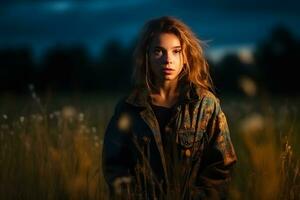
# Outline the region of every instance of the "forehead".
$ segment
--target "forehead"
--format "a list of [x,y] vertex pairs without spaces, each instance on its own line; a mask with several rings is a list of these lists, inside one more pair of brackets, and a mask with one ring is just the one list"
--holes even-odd
[[167,49],[168,49],[176,47],[181,46],[180,40],[179,39],[175,34],[171,33],[158,33],[153,39],[150,45],[152,48],[155,47],[161,47]]

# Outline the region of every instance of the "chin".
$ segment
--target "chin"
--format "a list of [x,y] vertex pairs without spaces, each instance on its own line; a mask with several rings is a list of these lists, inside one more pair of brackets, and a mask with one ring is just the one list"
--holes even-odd
[[175,79],[176,78],[170,77],[164,77],[164,80],[167,81],[171,81]]

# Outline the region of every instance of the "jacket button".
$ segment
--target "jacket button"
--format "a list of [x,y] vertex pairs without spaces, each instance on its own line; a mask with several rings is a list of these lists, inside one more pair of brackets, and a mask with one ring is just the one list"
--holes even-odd
[[186,157],[190,157],[191,156],[191,152],[188,148],[185,152]]

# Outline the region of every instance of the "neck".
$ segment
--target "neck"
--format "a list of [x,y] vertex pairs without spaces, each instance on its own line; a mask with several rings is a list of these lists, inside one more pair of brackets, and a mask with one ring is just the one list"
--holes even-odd
[[170,97],[175,96],[178,94],[178,80],[174,80],[170,81],[163,81],[159,83],[157,83],[155,88],[157,88],[152,92],[160,96],[164,99],[166,99]]

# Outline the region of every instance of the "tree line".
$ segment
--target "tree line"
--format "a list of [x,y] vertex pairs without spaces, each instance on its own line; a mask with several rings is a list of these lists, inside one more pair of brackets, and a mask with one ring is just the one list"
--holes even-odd
[[[97,59],[92,59],[85,47],[80,45],[68,46],[56,46],[48,49],[39,63],[35,62],[30,48],[2,48],[0,51],[0,92],[20,93],[26,93],[29,84],[34,84],[37,89],[41,91],[74,92],[115,92],[127,90],[131,87],[132,59],[133,45],[124,48],[118,40],[110,40],[103,48]],[[256,44],[253,55],[253,62],[249,63],[243,61],[237,54],[233,53],[227,54],[217,63],[212,60],[207,58],[210,65],[214,82],[218,91],[224,94],[229,93],[240,93],[241,89],[238,83],[240,77],[245,76],[249,77],[255,81],[258,85],[273,93],[280,94],[298,95],[300,91],[297,82],[298,78],[297,67],[299,67],[300,49],[300,44],[298,38],[293,35],[288,29],[282,26],[277,26],[272,31],[267,38]]]

